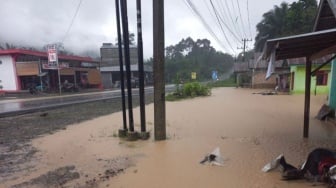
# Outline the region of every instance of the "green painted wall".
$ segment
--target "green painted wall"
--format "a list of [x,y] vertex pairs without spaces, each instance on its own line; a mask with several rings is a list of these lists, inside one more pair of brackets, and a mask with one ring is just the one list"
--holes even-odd
[[[305,89],[305,68],[307,68],[303,65],[299,65],[295,66],[291,66],[291,72],[294,72],[294,86],[292,91],[290,92],[296,94],[304,93]],[[326,86],[316,86],[316,76],[312,77],[311,78],[311,93],[314,94],[316,89],[316,94],[328,94],[330,89],[331,81],[331,75],[330,71],[331,69],[331,65],[329,64],[320,69],[322,71],[328,71],[328,81]],[[312,68],[312,70],[316,69],[317,66],[313,65]]]
[[334,109],[336,109],[336,61],[335,59],[332,63],[331,75],[332,79],[330,86],[331,90],[330,88],[329,99],[329,106]]

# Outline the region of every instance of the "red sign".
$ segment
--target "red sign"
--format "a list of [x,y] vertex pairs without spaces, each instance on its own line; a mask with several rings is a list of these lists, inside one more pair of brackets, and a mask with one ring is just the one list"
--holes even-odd
[[56,45],[48,45],[47,49],[48,55],[48,66],[49,68],[47,69],[57,69],[58,65],[58,61],[57,52]]

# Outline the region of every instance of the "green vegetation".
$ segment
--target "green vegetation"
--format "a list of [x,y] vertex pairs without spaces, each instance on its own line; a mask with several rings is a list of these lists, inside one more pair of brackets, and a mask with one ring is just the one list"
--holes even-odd
[[182,86],[178,84],[176,86],[176,91],[172,93],[167,95],[166,98],[167,101],[173,101],[188,98],[192,98],[200,96],[207,96],[211,95],[211,89],[208,87],[197,82],[189,82],[191,83],[186,83],[183,85]]
[[257,35],[255,39],[255,51],[262,52],[265,42],[269,39],[305,33],[312,31],[317,10],[317,0],[299,0],[290,4],[284,2],[279,6],[273,6],[275,8],[263,14],[263,19],[257,25]]
[[181,40],[178,44],[169,46],[166,48],[165,65],[165,78],[167,83],[174,83],[174,82],[178,76],[180,81],[187,82],[191,82],[191,74],[192,72],[196,73],[196,80],[200,82],[210,80],[212,77],[212,72],[217,70],[218,78],[232,70],[234,61],[233,57],[229,54],[227,54],[217,51],[211,46],[211,42],[207,39],[198,39],[195,41],[189,37]]
[[212,81],[207,83],[207,85],[209,88],[220,87],[235,87],[236,85],[236,83],[234,77],[231,77],[231,78],[224,80]]

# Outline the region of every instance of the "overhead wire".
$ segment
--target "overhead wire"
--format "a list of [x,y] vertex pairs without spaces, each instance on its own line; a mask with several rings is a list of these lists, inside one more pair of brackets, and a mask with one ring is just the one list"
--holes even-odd
[[[241,38],[244,38],[246,35],[245,33],[245,36],[244,35],[245,31],[244,33],[244,27],[245,26],[241,25],[242,29],[240,30],[241,32]],[[239,25],[241,24],[238,23],[239,17],[239,15],[235,15],[235,21],[239,29]],[[231,1],[232,10],[236,10],[233,0],[229,0]]]
[[241,25],[242,23],[243,32],[245,36],[245,39],[247,37],[246,33],[244,29],[243,17],[242,17],[239,3],[239,0],[236,0],[237,4],[240,17]]
[[79,0],[79,2],[76,9],[75,13],[72,18],[69,26],[63,38],[61,43],[63,43],[67,37],[73,25],[75,19],[78,13],[81,6],[83,0]]
[[216,15],[218,15],[218,17],[219,19],[226,28],[237,41],[240,42],[240,37],[235,34],[236,33],[232,31],[225,20],[221,17],[218,10],[214,5],[212,1],[213,0],[210,0],[210,2],[212,5],[212,7]]
[[250,0],[246,0],[247,13],[248,21],[249,28],[250,38],[252,39],[251,24],[250,20],[249,5],[248,1]]
[[227,2],[227,0],[224,0],[225,4],[225,6],[224,5],[222,2],[222,0],[219,0],[220,4],[222,4],[222,8],[223,7],[226,7],[227,12],[234,28],[235,28],[235,30],[241,39],[242,37],[243,39],[243,35],[240,29],[239,28],[238,24],[235,22],[232,16],[232,14],[229,8],[229,6]]
[[195,14],[205,27],[211,35],[216,40],[221,47],[222,45],[222,48],[228,52],[229,52],[226,47],[217,36],[199,12],[193,3],[189,0],[184,0],[184,2],[191,11]]
[[[252,38],[251,26],[249,9],[248,0],[246,1],[247,17],[247,21],[244,21],[249,24],[244,26],[244,23],[241,10],[241,6],[238,0],[236,0],[236,6],[234,5],[235,3],[231,0],[231,4],[232,8],[229,8],[228,0],[224,0],[225,6],[221,0],[216,0],[204,1],[208,9],[210,16],[214,19],[215,19],[219,29],[220,29],[221,33],[224,37],[226,45],[223,44],[223,43],[215,32],[212,25],[211,28],[209,24],[211,20],[205,19],[203,15],[191,0],[184,0],[184,2],[191,11],[195,14],[205,27],[215,40],[227,51],[228,51],[226,47],[228,45],[231,50],[234,54],[236,52],[232,46],[232,42],[235,44],[241,45],[243,40],[248,36],[246,31],[249,30],[249,36]],[[207,2],[211,4],[212,12],[207,3]]]
[[[214,11],[217,22],[224,37],[229,46],[232,50],[233,53],[235,53],[235,51],[232,46],[230,41],[227,36],[221,23],[221,21],[219,17],[218,13],[213,4],[212,0],[210,0],[211,6]],[[212,12],[210,9],[209,12]]]

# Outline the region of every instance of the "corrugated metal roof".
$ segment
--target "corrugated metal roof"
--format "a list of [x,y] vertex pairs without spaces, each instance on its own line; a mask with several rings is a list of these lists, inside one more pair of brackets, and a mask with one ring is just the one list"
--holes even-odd
[[[10,49],[6,50],[0,50],[0,55],[16,55],[14,54],[21,55],[29,55],[41,57],[48,57],[47,52],[36,51],[20,49]],[[60,60],[71,60],[85,62],[95,63],[99,63],[99,61],[94,60],[90,57],[86,57],[67,55],[60,55],[59,53],[58,58]]]
[[316,57],[317,58],[333,53],[336,53],[336,29],[330,29],[326,30],[292,36],[267,40],[264,50],[264,58],[268,59],[273,51],[275,50],[276,54],[276,60],[295,58],[304,57],[309,57],[320,52]]

